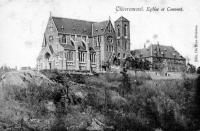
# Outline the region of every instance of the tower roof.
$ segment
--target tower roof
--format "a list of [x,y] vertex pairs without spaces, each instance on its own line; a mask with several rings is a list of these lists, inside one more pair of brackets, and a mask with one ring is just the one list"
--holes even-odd
[[115,21],[129,21],[129,20],[122,16],[120,17]]

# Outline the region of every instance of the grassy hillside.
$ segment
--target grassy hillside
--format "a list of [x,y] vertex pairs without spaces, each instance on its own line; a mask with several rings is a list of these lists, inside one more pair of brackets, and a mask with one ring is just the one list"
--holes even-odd
[[[0,88],[1,92],[0,97],[0,123],[2,128],[8,129],[8,126],[19,123],[23,120],[24,128],[28,130],[34,129],[40,131],[45,129],[50,130],[94,130],[98,130],[102,129],[107,130],[115,130],[124,131],[128,130],[139,131],[152,131],[156,130],[171,131],[194,131],[200,129],[199,125],[198,108],[198,97],[194,79],[185,78],[180,80],[153,80],[149,77],[139,76],[132,76],[125,73],[111,73],[101,74],[93,76],[73,75],[66,74],[55,70],[51,71],[41,71],[42,74],[34,72],[20,72],[16,73],[10,72],[3,77],[0,82]],[[19,82],[15,82],[16,78]]]

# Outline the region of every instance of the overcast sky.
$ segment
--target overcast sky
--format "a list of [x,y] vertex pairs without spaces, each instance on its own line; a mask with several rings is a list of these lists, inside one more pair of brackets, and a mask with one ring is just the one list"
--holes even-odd
[[[113,22],[122,15],[130,21],[131,35],[131,49],[144,48],[144,43],[147,39],[152,40],[153,35],[157,33],[160,44],[173,46],[185,57],[189,57],[192,64],[199,65],[199,63],[194,63],[194,50],[193,46],[195,39],[194,40],[195,25],[198,25],[200,30],[200,0],[0,0],[0,66],[5,64],[14,67],[28,66],[35,67],[36,65],[36,59],[41,49],[43,34],[51,11],[53,16],[87,20],[90,21],[99,21],[108,20],[110,15],[112,23]],[[116,6],[121,6],[127,8],[134,8],[143,7],[146,11],[146,7],[150,7],[167,8],[167,7],[176,8],[182,7],[184,11],[160,11],[156,12],[140,11],[116,11]]]

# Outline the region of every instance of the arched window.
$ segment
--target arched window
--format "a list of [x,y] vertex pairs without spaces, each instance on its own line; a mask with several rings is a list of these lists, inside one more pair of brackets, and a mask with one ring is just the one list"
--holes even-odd
[[125,51],[127,48],[127,44],[125,40],[124,47]]
[[117,30],[118,33],[118,36],[120,36],[120,28],[118,28],[118,32]]
[[66,43],[66,35],[63,35],[62,38],[62,43]]
[[124,36],[127,36],[127,25],[125,25],[124,28]]
[[50,56],[51,55],[47,52],[44,57],[45,57],[45,59],[49,60]]

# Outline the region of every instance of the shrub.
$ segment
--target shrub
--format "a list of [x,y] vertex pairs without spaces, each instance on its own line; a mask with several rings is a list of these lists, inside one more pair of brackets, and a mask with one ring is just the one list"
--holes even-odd
[[197,70],[197,74],[200,74],[200,67],[198,67]]

